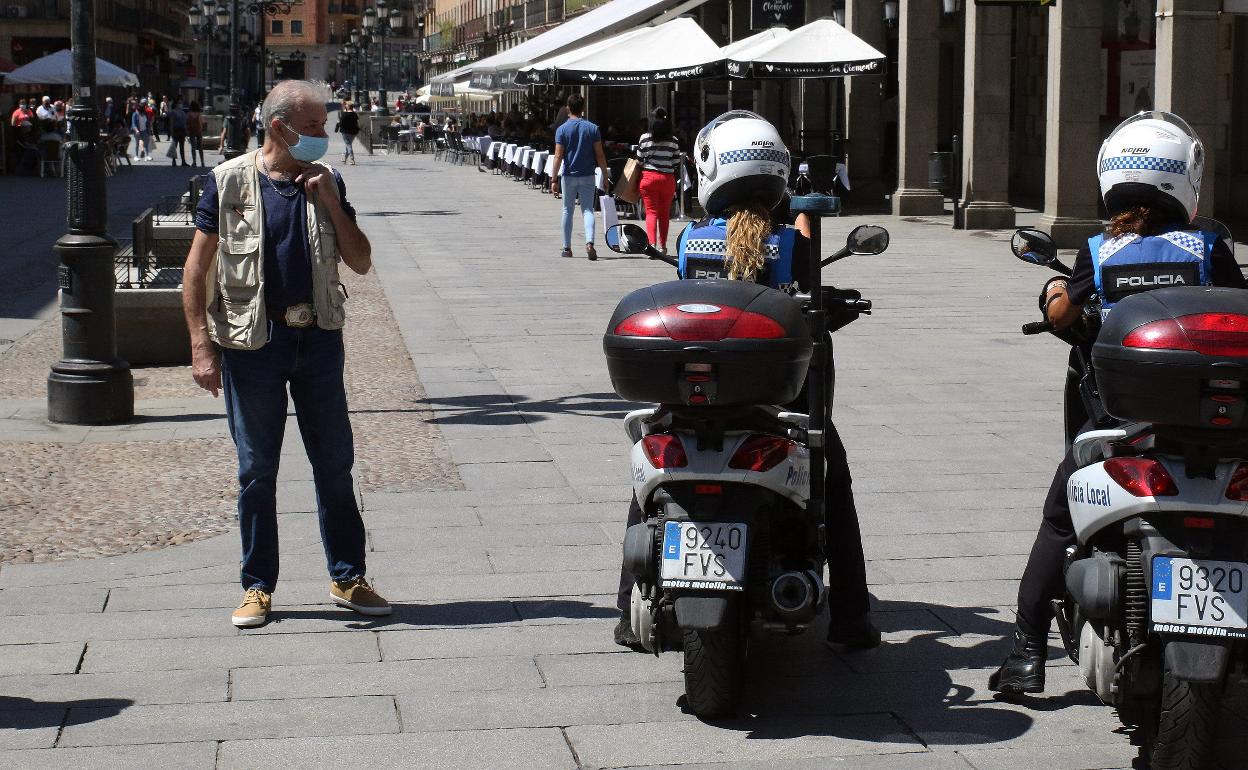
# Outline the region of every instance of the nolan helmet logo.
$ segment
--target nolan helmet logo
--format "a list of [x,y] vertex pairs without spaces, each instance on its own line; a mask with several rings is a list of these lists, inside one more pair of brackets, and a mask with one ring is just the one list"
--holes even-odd
[[1154,276],[1124,276],[1116,278],[1116,288],[1153,288],[1167,286],[1186,286],[1186,281],[1182,275],[1156,275]]
[[1123,147],[1121,151],[1126,154],[1139,155],[1146,155],[1151,151],[1151,147]]
[[775,146],[775,143],[773,141],[761,140],[751,141],[751,147],[759,147],[770,148]]

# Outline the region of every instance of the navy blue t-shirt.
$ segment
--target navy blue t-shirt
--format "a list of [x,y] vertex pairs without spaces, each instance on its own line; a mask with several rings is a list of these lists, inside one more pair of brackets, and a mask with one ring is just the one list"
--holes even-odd
[[[264,217],[264,252],[265,302],[271,318],[275,312],[280,315],[290,306],[313,301],[311,261],[307,233],[307,200],[302,184],[271,180],[261,172],[260,179]],[[218,189],[215,177],[211,172],[206,177],[194,220],[196,228],[206,233],[218,234],[220,219]],[[346,198],[345,184],[339,173],[334,169],[333,174],[338,187],[339,199],[348,216],[355,222],[355,211]]]

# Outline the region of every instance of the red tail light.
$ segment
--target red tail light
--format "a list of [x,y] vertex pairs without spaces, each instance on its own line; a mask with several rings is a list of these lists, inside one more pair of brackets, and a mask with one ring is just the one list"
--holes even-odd
[[1151,322],[1138,327],[1127,334],[1122,343],[1125,347],[1152,349],[1187,350],[1213,356],[1248,356],[1248,315],[1225,313],[1204,313]]
[[788,439],[765,435],[755,435],[746,440],[735,452],[729,463],[729,468],[761,472],[769,470],[787,458],[795,442]]
[[1179,493],[1174,481],[1161,463],[1151,458],[1139,458],[1126,457],[1109,459],[1102,464],[1107,474],[1121,487],[1133,496],[1140,497],[1175,496]]
[[614,334],[622,336],[651,337],[665,337],[681,341],[718,341],[726,339],[778,339],[786,336],[783,327],[773,319],[763,315],[735,308],[706,304],[668,305],[658,309],[639,312],[624,319],[614,330]]
[[688,463],[687,457],[682,444],[677,436],[666,434],[654,434],[642,438],[643,448],[652,465],[658,469],[686,467]]
[[1225,493],[1225,497],[1230,500],[1241,501],[1248,501],[1248,463],[1241,463],[1234,471],[1229,482]]
[[1185,528],[1202,529],[1213,529],[1216,523],[1213,517],[1201,517],[1189,516],[1183,518],[1183,524]]

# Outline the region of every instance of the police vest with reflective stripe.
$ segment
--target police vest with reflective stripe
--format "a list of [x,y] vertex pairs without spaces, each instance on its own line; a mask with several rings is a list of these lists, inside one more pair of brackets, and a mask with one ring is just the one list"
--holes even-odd
[[1212,286],[1212,250],[1218,239],[1215,234],[1202,231],[1175,230],[1155,236],[1128,234],[1108,239],[1103,235],[1090,238],[1088,244],[1093,263],[1096,290],[1102,301],[1102,315],[1123,298],[1142,291],[1173,286]]
[[[678,272],[682,279],[726,279],[728,275],[725,260],[727,253],[727,221],[721,217],[690,224],[682,233],[678,242],[679,256]],[[789,226],[767,236],[764,242],[764,266],[755,279],[757,283],[785,291],[794,284],[793,267],[793,254],[797,231]]]

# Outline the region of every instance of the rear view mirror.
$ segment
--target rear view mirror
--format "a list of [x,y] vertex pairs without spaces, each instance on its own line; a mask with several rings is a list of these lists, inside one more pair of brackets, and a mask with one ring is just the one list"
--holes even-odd
[[1035,264],[1045,266],[1051,265],[1057,258],[1057,247],[1052,238],[1045,232],[1033,229],[1018,229],[1012,237],[1011,244],[1012,251],[1019,259]]
[[847,247],[852,254],[869,255],[875,255],[884,252],[888,247],[890,240],[889,232],[884,227],[873,225],[862,225],[855,228],[849,235],[847,241]]
[[625,223],[612,226],[606,230],[605,241],[608,247],[614,252],[628,254],[638,254],[645,253],[650,244],[645,230],[637,224],[629,223]]

